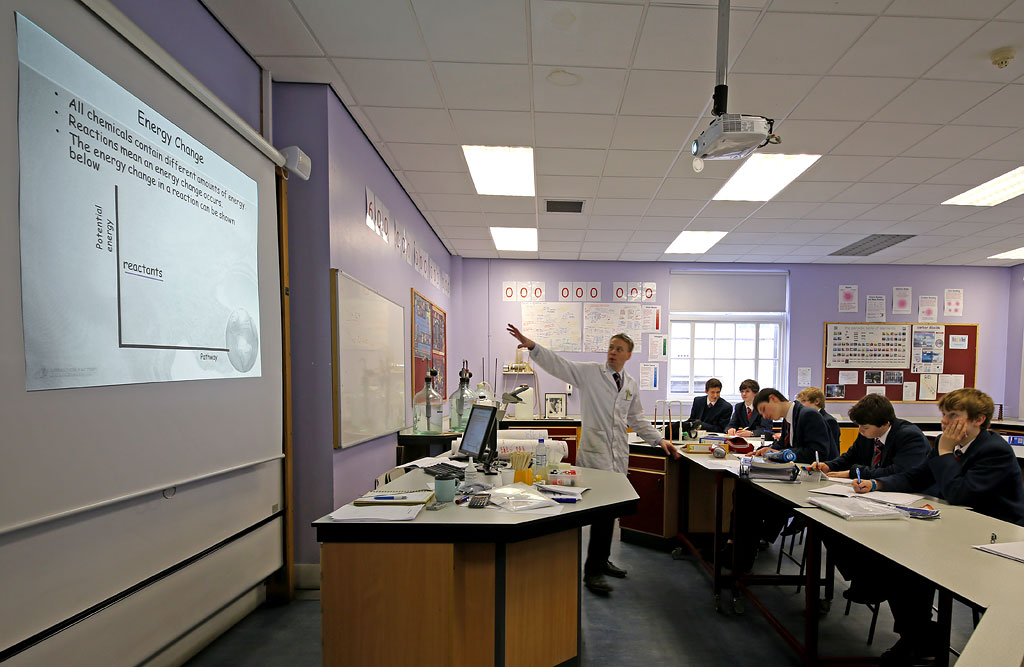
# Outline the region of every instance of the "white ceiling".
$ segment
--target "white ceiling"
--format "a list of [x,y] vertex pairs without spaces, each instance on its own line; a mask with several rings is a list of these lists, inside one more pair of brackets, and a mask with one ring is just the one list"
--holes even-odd
[[[465,257],[537,257],[545,259],[1013,265],[1020,261],[986,259],[989,255],[1024,246],[1024,196],[992,208],[939,206],[939,202],[1024,163],[1024,0],[735,0],[731,12],[729,112],[773,116],[782,144],[763,151],[821,153],[822,159],[769,203],[710,201],[741,163],[710,160],[701,174],[692,172],[689,143],[709,122],[715,63],[716,1],[394,0],[205,0],[206,5],[276,81],[325,82],[333,87],[449,250]],[[460,144],[534,145],[537,198],[476,196]],[[489,238],[488,226],[539,227],[539,253],[498,253]],[[665,255],[664,248],[683,229],[731,232],[705,255]],[[916,234],[914,238],[865,258],[832,257],[828,254],[871,233]],[[585,199],[584,215],[545,214],[543,198]],[[990,64],[989,51],[1011,45],[1022,53],[1003,70]]]

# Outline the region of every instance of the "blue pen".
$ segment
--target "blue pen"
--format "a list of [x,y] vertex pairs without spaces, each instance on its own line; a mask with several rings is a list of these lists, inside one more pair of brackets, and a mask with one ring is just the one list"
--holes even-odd
[[578,499],[573,496],[557,496],[552,498],[554,501],[562,503],[576,503]]
[[858,468],[855,470],[858,483],[862,483],[861,473],[860,472],[860,468]]
[[400,500],[407,499],[407,496],[403,495],[390,495],[388,496],[375,496],[373,500]]

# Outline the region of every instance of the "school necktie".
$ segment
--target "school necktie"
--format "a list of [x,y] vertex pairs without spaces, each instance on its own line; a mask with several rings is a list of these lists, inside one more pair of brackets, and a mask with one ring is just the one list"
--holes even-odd
[[620,374],[616,372],[613,373],[613,378],[615,382],[618,391],[620,391],[622,387],[622,380]]
[[748,424],[750,423],[752,416],[752,410],[751,406],[746,408],[746,413]]
[[782,427],[782,442],[783,448],[787,448],[789,446],[791,425],[788,421],[784,421]]
[[876,438],[874,441],[874,452],[873,457],[871,463],[871,468],[875,468],[879,466],[882,456],[882,443],[880,439]]
[[964,453],[959,445],[954,448],[954,455],[957,461],[961,463]]

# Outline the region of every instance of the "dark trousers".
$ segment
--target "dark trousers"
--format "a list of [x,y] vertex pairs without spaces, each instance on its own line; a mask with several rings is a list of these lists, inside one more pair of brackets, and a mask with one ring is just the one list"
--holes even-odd
[[758,491],[750,484],[742,482],[736,484],[733,523],[733,529],[736,546],[737,567],[743,572],[751,569],[757,552],[759,541],[763,539],[770,543],[774,542],[792,515],[792,511],[789,506],[773,497]]
[[597,521],[591,524],[589,541],[586,561],[584,567],[584,575],[591,575],[603,574],[610,555],[615,519],[611,518]]

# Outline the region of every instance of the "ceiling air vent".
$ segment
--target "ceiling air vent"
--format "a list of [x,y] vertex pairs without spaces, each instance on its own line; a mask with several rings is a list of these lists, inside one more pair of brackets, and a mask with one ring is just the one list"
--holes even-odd
[[545,209],[547,213],[568,213],[579,214],[583,212],[584,201],[580,200],[550,200],[545,200]]
[[873,234],[829,254],[832,256],[867,256],[894,245],[914,237],[914,235],[884,234]]

